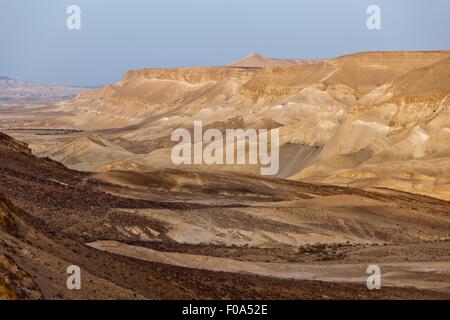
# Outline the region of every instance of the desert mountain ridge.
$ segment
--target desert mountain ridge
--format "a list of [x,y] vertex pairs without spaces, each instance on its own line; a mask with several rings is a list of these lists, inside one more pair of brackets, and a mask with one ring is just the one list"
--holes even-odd
[[[256,65],[267,58],[251,55],[239,66],[172,68],[151,68],[129,71],[116,83],[78,95],[71,100],[45,102],[41,100],[0,104],[0,299],[406,299],[449,299],[450,265],[450,65],[450,51],[425,52],[364,52],[324,60]],[[273,177],[260,176],[259,165],[176,165],[171,161],[172,133],[179,128],[194,132],[193,121],[202,121],[204,129],[214,128],[223,133],[229,128],[279,130],[280,143],[279,172]],[[383,290],[367,290],[367,266],[375,262],[383,271]],[[82,290],[67,290],[67,267],[74,264],[82,269]]]
[[[205,127],[224,129],[229,128],[279,128],[281,142],[279,178],[365,188],[391,188],[450,200],[449,139],[450,51],[399,51],[395,52],[362,52],[329,59],[272,64],[276,59],[263,66],[252,63],[268,60],[256,53],[231,66],[217,67],[157,68],[128,71],[119,82],[78,95],[76,99],[58,104],[55,110],[68,116],[24,123],[24,127],[68,128],[85,132],[73,137],[63,136],[53,142],[30,139],[32,150],[40,156],[50,156],[75,169],[100,172],[105,170],[175,168],[170,159],[171,146],[170,135],[177,128],[192,128],[194,121],[202,121]],[[205,166],[182,167],[187,170],[234,171],[256,174],[259,170],[254,166]],[[80,135],[93,135],[105,140],[101,144],[99,139],[80,139]]]

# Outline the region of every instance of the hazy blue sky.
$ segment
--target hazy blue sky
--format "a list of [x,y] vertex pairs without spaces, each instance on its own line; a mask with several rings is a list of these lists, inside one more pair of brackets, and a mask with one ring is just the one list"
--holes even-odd
[[[0,75],[46,83],[58,83],[82,85],[94,85],[117,81],[127,70],[148,67],[167,67],[201,65],[223,65],[253,52],[258,52],[270,57],[299,58],[326,58],[357,51],[376,50],[425,50],[450,49],[450,0],[174,0],[0,0]],[[382,12],[382,31],[371,31],[366,28],[366,9],[371,4],[380,5]],[[74,31],[66,29],[66,8],[72,4],[80,5],[82,12],[82,29]]]

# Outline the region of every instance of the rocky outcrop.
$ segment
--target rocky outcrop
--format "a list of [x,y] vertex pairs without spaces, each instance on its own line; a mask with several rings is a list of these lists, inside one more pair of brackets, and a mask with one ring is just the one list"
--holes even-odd
[[28,149],[28,145],[5,134],[1,132],[0,133],[0,145],[11,150],[31,154],[31,152],[29,148]]
[[41,299],[42,295],[36,283],[28,273],[19,268],[12,258],[6,255],[0,254],[0,300],[8,300]]
[[[41,294],[37,285],[30,275],[19,267],[10,256],[3,254],[0,248],[0,300],[33,299],[38,299],[42,298]],[[20,214],[18,209],[7,199],[3,193],[0,193],[0,244],[4,245],[4,237],[12,238],[13,240],[18,234],[18,227],[16,219]]]
[[12,214],[13,211],[16,210],[10,201],[1,193],[0,194],[0,230],[9,234],[16,234],[18,230],[17,231],[17,226],[14,218]]

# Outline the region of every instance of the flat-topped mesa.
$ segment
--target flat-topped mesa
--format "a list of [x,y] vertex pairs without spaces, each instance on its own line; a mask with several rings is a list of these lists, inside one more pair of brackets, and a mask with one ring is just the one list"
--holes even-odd
[[137,71],[131,71],[126,74],[116,87],[120,93],[113,95],[104,102],[110,106],[125,105],[139,107],[143,106],[148,108],[148,110],[160,110],[167,111],[172,107],[178,105],[184,101],[196,101],[198,108],[202,104],[198,99],[202,100],[205,104],[221,104],[238,93],[236,89],[247,82],[258,72],[257,68],[210,67],[209,67],[189,67],[191,68],[149,69],[145,69]]
[[369,92],[375,88],[389,82],[391,82],[413,70],[429,66],[450,57],[450,51],[414,51],[410,52],[399,51],[395,52],[364,52],[341,56],[329,61],[336,65],[336,72],[326,79],[325,84],[329,85],[338,84],[346,85],[354,89],[359,95],[363,95]]
[[200,84],[215,81],[219,81],[227,79],[236,79],[242,81],[247,81],[256,73],[258,68],[226,67],[188,67],[184,68],[151,68],[140,70],[135,70],[127,72],[119,84],[125,85],[126,83],[134,81],[140,78],[160,80],[168,80],[185,82],[189,84]]
[[259,60],[278,62],[276,66],[270,64],[260,67],[252,67],[247,63],[243,66],[209,67],[155,68],[129,71],[116,85],[109,85],[101,89],[80,95],[78,99],[97,100],[107,99],[109,105],[114,105],[128,103],[133,105],[160,104],[171,104],[175,101],[185,101],[185,95],[191,95],[193,90],[199,90],[198,95],[206,94],[200,87],[229,81],[231,85],[218,88],[213,92],[217,93],[224,90],[230,92],[231,88],[238,88],[231,95],[244,97],[253,103],[266,96],[269,101],[282,100],[289,96],[296,95],[309,86],[316,84],[323,85],[325,89],[330,86],[345,86],[354,91],[356,97],[360,98],[378,87],[391,82],[413,70],[429,66],[450,57],[450,51],[430,51],[400,52],[365,52],[346,55],[327,60],[316,60],[312,61],[267,59],[255,54],[248,56],[246,60]]
[[280,97],[297,94],[307,86],[320,82],[326,86],[343,85],[353,89],[359,97],[384,84],[393,81],[399,77],[419,68],[423,68],[439,62],[450,56],[450,51],[432,51],[400,52],[364,52],[347,55],[328,60],[317,60],[295,65],[290,65],[260,68],[256,75],[242,87],[241,93],[247,97],[255,101],[265,96]]
[[368,65],[379,64],[379,63],[386,64],[403,65],[407,67],[408,66],[413,69],[423,65],[435,63],[444,59],[450,56],[450,50],[442,50],[440,51],[369,51],[352,53],[336,57],[329,60],[345,60],[349,61],[351,60]]

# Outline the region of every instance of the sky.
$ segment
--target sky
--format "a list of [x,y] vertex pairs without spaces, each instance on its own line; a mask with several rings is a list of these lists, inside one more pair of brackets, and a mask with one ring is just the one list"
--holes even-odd
[[[127,70],[156,67],[203,66],[226,65],[253,52],[258,52],[268,57],[313,59],[328,58],[359,51],[386,50],[450,50],[450,1],[446,0],[68,0],[0,0],[0,75],[48,84],[64,84],[90,86],[117,82]],[[368,6],[375,4],[381,9],[381,30],[369,30],[366,25]],[[81,10],[81,30],[69,30],[65,24],[70,15],[65,12],[70,5],[78,5]]]

